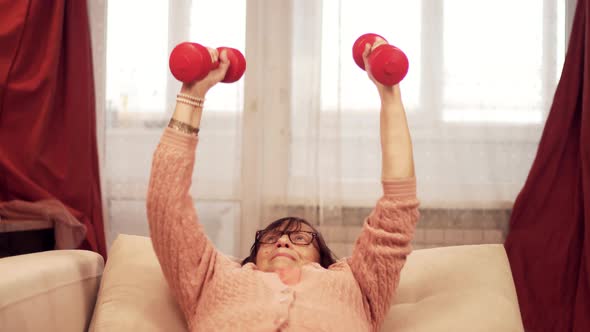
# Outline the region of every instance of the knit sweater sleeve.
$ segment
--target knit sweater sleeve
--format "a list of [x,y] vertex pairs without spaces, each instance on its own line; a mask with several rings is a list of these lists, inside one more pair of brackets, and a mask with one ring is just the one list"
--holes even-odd
[[199,222],[189,191],[195,158],[195,151],[197,143],[196,137],[178,132],[170,128],[166,128],[154,153],[147,198],[147,215],[153,247],[165,277],[184,314],[187,321],[194,315],[195,309],[203,290],[211,279],[216,270],[216,260],[223,260],[224,256],[218,253],[211,241],[206,236],[202,226]]
[[371,322],[374,331],[378,331],[390,307],[396,289],[399,283],[400,273],[411,250],[410,242],[413,237],[415,226],[419,217],[415,178],[408,179],[383,181],[384,194],[379,200],[374,209],[365,221],[361,232],[355,243],[352,255],[349,259],[349,264],[363,294],[365,310]]

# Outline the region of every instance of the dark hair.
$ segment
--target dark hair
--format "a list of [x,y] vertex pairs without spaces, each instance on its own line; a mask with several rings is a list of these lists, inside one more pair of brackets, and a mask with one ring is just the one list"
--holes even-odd
[[[336,262],[336,257],[326,244],[320,232],[307,221],[304,219],[296,217],[285,217],[274,221],[267,226],[263,231],[268,231],[276,229],[285,224],[285,230],[301,230],[301,223],[309,226],[317,235],[312,243],[315,245],[318,250],[320,256],[319,263],[322,267],[327,268],[331,265]],[[251,247],[249,256],[244,259],[241,263],[242,266],[249,262],[256,263],[256,258],[260,245],[258,239],[256,238],[254,243]]]

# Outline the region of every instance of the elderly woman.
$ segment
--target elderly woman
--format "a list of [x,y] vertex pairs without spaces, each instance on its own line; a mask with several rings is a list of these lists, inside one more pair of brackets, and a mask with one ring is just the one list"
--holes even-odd
[[[239,263],[220,253],[206,236],[196,214],[189,191],[204,97],[209,89],[223,78],[229,65],[226,54],[219,54],[220,66],[201,81],[183,85],[173,116],[154,154],[147,203],[147,209],[153,245],[164,274],[181,309],[191,331],[378,331],[387,313],[399,282],[400,272],[411,249],[410,244],[419,215],[411,140],[398,86],[382,86],[369,73],[369,78],[375,83],[381,99],[380,128],[382,155],[382,177],[383,193],[371,214],[367,217],[350,257],[336,261],[318,231],[308,221],[293,217],[279,219],[257,233],[249,256]],[[372,48],[367,44],[363,56],[369,72],[367,57]],[[218,54],[211,48],[212,57],[217,60]]]

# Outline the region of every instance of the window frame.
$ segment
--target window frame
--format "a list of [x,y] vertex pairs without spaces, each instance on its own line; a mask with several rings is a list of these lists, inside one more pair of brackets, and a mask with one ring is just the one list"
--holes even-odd
[[[546,118],[549,113],[558,78],[556,77],[559,57],[558,53],[566,50],[558,50],[559,44],[557,39],[559,28],[546,22],[557,22],[557,5],[565,5],[565,41],[569,36],[568,24],[571,20],[571,12],[568,13],[567,6],[574,0],[543,0],[543,22],[544,36],[551,36],[543,39],[543,55],[542,93],[543,97],[541,113],[542,120],[538,123],[519,123],[478,121],[465,123],[461,122],[447,121],[443,119],[445,110],[443,99],[444,90],[440,88],[440,84],[443,80],[444,61],[443,57],[444,47],[444,15],[440,15],[444,10],[444,2],[422,0],[421,39],[421,71],[419,100],[417,104],[418,110],[407,112],[407,118],[413,130],[413,137],[415,141],[431,141],[434,136],[443,141],[448,142],[474,139],[497,142],[521,142],[526,143],[537,142]],[[481,137],[482,130],[490,131],[499,133],[488,137]],[[354,113],[363,113],[355,109]],[[424,56],[428,54],[440,56]],[[349,111],[341,110],[344,114]],[[401,85],[403,93],[403,81]]]

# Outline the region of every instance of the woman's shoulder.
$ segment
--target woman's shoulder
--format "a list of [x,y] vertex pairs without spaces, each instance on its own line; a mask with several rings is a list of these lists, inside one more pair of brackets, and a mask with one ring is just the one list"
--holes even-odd
[[339,259],[328,267],[328,270],[333,271],[345,271],[350,270],[350,266],[349,261],[350,257],[345,257]]
[[241,260],[238,258],[234,256],[223,253],[219,251],[217,251],[216,256],[216,268],[220,269],[225,270],[239,269],[243,267],[241,264]]

